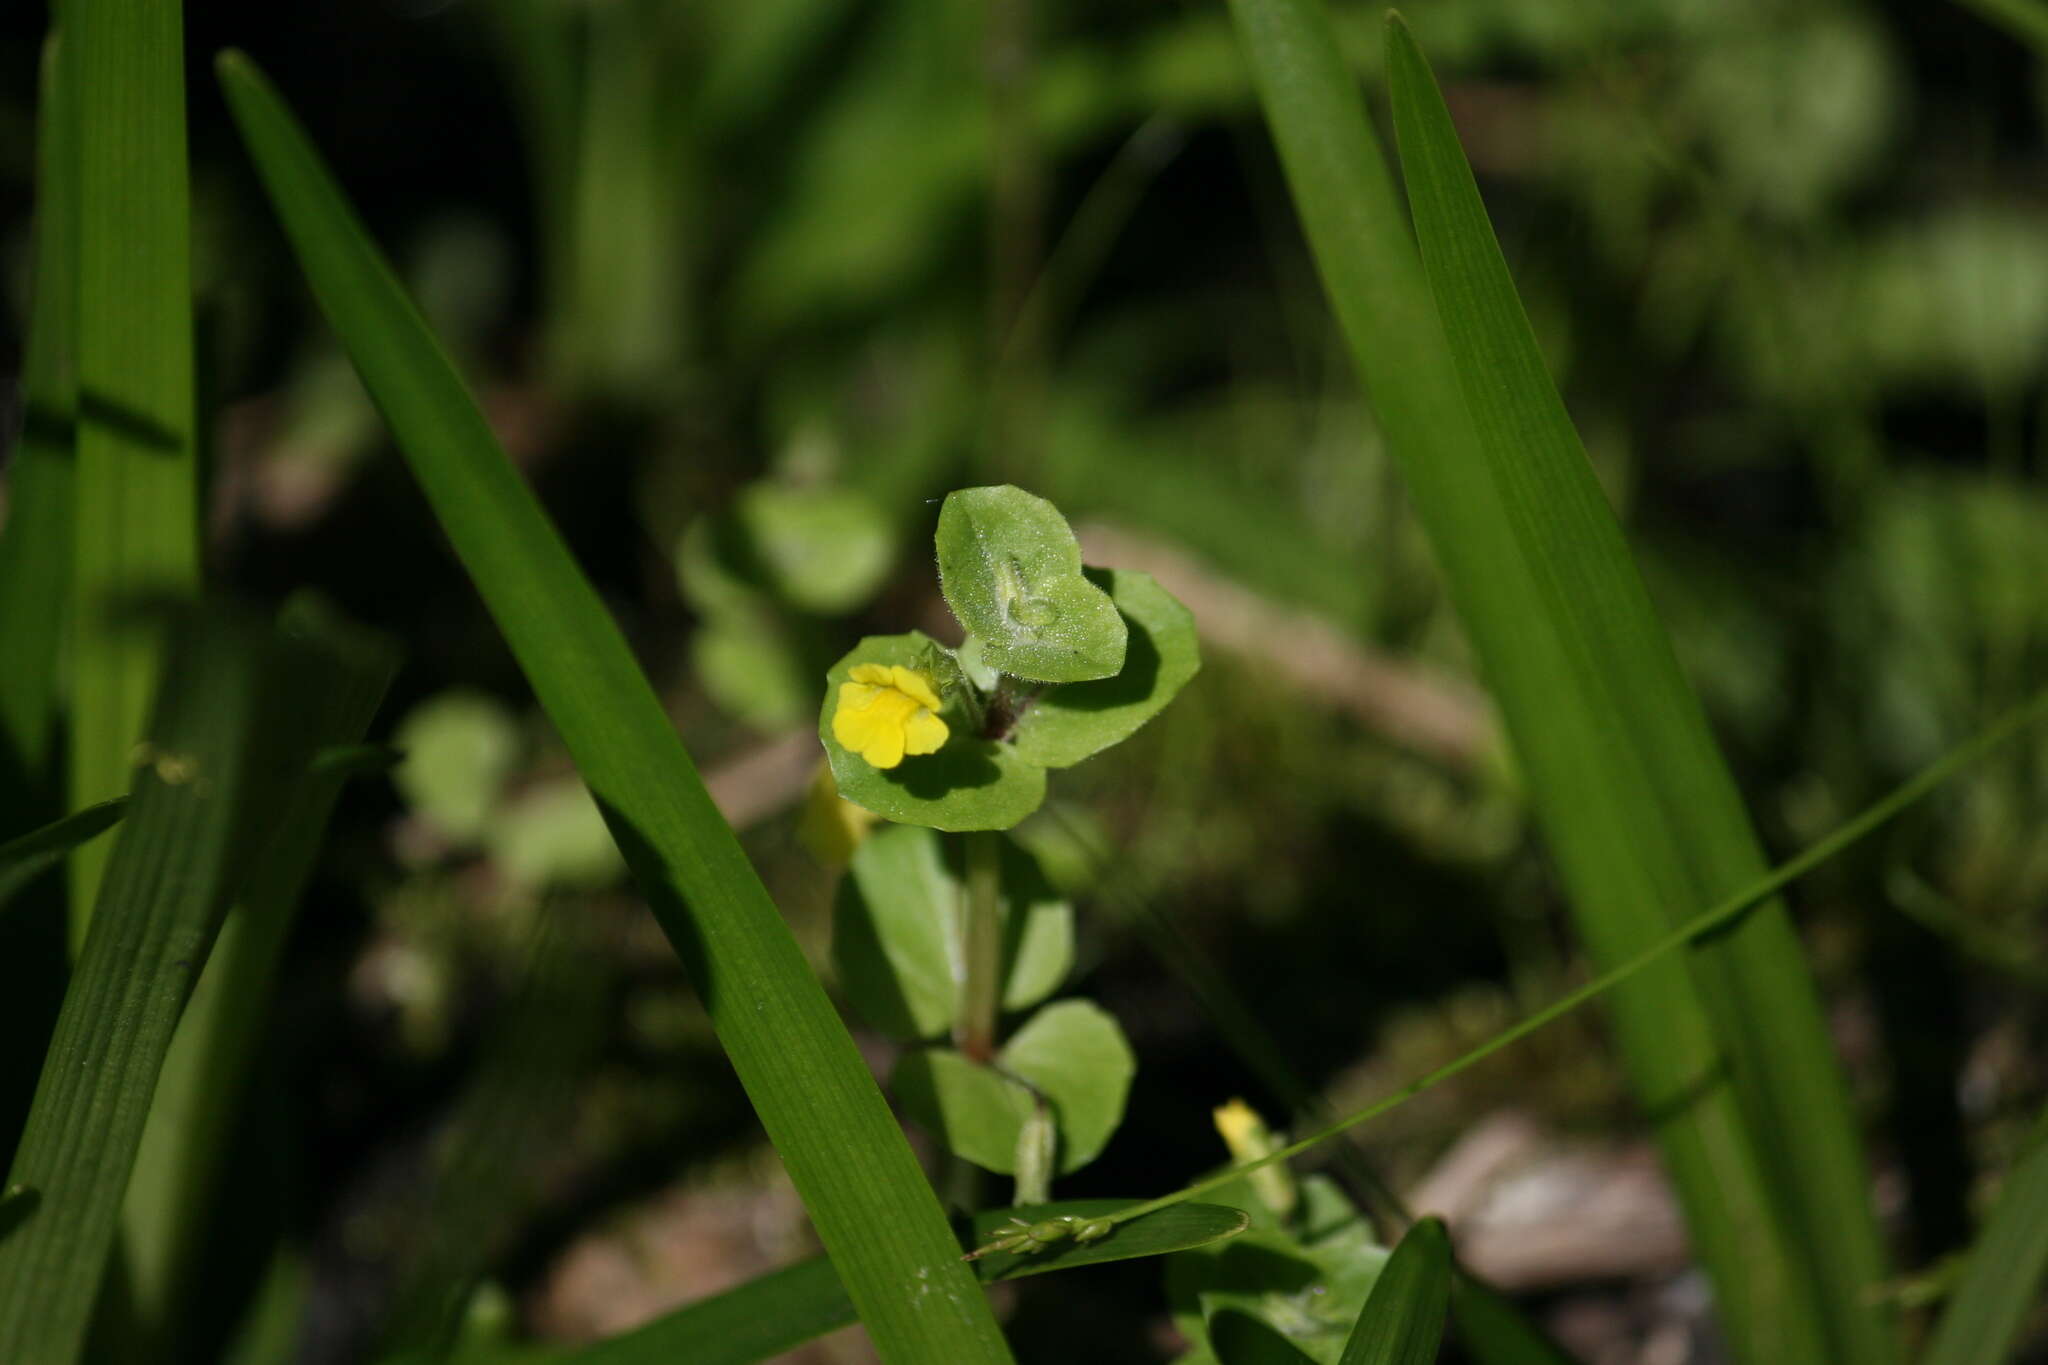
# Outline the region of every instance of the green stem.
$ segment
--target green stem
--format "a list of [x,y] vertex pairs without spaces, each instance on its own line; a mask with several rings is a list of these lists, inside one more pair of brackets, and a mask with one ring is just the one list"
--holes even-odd
[[1000,871],[1001,834],[983,831],[965,834],[966,886],[961,905],[961,978],[958,1009],[954,1027],[954,1045],[970,1060],[984,1066],[993,1060],[1001,991],[1001,947],[1002,929]]
[[1044,1095],[1033,1089],[1033,1112],[1022,1127],[1016,1151],[1013,1206],[1020,1207],[1049,1203],[1051,1199],[1050,1188],[1057,1148],[1057,1137],[1049,1105]]
[[1111,1223],[1126,1222],[1238,1180],[1249,1173],[1300,1154],[1345,1131],[1378,1116],[1471,1067],[1611,989],[1663,956],[1727,927],[1793,881],[1868,834],[2032,722],[2048,714],[2048,688],[1940,758],[1836,830],[1750,886],[1714,906],[1610,970],[1534,1013],[1475,1049],[1405,1085],[1384,1098],[1262,1158],[1230,1167],[1167,1195],[1108,1214]]

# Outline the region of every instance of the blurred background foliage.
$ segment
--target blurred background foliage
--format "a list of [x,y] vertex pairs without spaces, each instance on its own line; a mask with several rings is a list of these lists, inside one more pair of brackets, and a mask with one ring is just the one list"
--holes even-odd
[[[1578,961],[1462,643],[1319,293],[1221,6],[1122,0],[776,0],[690,7],[651,0],[311,0],[191,6],[195,237],[212,572],[259,601],[308,584],[406,643],[408,660],[375,734],[407,751],[391,782],[351,787],[291,949],[263,1086],[243,1124],[250,1195],[222,1211],[253,1251],[208,1268],[216,1340],[272,1323],[314,1363],[432,1340],[448,1315],[568,1337],[603,1333],[800,1253],[803,1223],[671,955],[626,886],[601,824],[299,283],[198,63],[228,43],[249,49],[298,106],[634,641],[699,762],[822,971],[835,873],[799,837],[823,668],[863,632],[946,628],[926,546],[940,494],[962,484],[1014,481],[1056,500],[1100,560],[1152,571],[1194,609],[1210,662],[1181,702],[1111,760],[1066,774],[1025,838],[1079,900],[1082,987],[1118,1015],[1140,1055],[1129,1123],[1065,1195],[1148,1193],[1223,1157],[1207,1111],[1239,1092],[1277,1118],[1316,1093],[1343,1105],[1451,1056],[1568,981]],[[1416,0],[1406,10],[1437,69],[1549,358],[1772,849],[1788,855],[2025,693],[2048,669],[2048,216],[2042,63],[2023,40],[1962,5],[1884,0]],[[2010,747],[1799,890],[1799,910],[1871,1131],[1903,1264],[1924,1270],[1959,1248],[2042,1096],[2048,923],[2048,741]],[[1442,1176],[1445,1151],[1509,1112],[1585,1152],[1632,1153],[1643,1132],[1584,1017],[1364,1132],[1365,1159],[1396,1189]],[[1155,1275],[1115,1269],[1016,1292],[1021,1357],[1131,1362],[1171,1351]],[[1681,1267],[1616,1246],[1584,1274],[1518,1282],[1591,1359],[1695,1321]],[[0,17],[0,232],[10,367],[23,338],[39,6]],[[1380,5],[1341,4],[1338,23],[1376,100]],[[844,1337],[806,1359],[861,1359]]]

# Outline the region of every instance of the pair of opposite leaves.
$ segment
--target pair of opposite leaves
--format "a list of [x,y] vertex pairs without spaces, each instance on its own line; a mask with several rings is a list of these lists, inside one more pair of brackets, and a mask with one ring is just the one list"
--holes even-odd
[[[1078,544],[1064,519],[1049,502],[1011,486],[958,490],[945,500],[936,537],[943,595],[969,634],[958,655],[918,632],[865,638],[830,670],[819,729],[841,794],[889,820],[947,830],[1009,829],[1042,804],[1046,769],[1070,766],[1123,740],[1156,714],[1200,668],[1190,613],[1148,575],[1133,571],[1083,568]],[[860,665],[901,666],[932,677],[950,736],[938,752],[879,769],[838,743],[832,728],[842,686]],[[969,688],[992,689],[999,674],[1022,681],[1021,706],[1000,738],[980,734]]]

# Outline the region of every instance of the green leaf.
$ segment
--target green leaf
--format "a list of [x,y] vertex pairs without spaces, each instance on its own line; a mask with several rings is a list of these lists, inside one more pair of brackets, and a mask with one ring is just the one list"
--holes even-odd
[[[1189,1217],[1162,1220],[1162,1215],[1176,1211],[1163,1210],[1116,1225],[1106,1237],[1085,1244],[1066,1239],[1032,1255],[989,1251],[974,1263],[984,1281],[995,1282],[1115,1261],[1164,1255],[1205,1247],[1238,1236],[1250,1223],[1244,1211],[1205,1202],[1174,1206],[1188,1211]],[[1015,1218],[1037,1220],[1064,1215],[1091,1220],[1130,1206],[1132,1201],[1119,1199],[1090,1199],[976,1211],[962,1240],[970,1247],[985,1246]]]
[[[1220,1314],[1228,1310],[1258,1321],[1319,1365],[1337,1365],[1355,1321],[1373,1289],[1388,1257],[1367,1224],[1353,1212],[1335,1225],[1319,1231],[1305,1222],[1300,1236],[1276,1226],[1252,1232],[1230,1244],[1174,1259],[1168,1266],[1167,1289],[1177,1325],[1194,1340],[1203,1341]],[[1259,1339],[1248,1328],[1236,1327],[1237,1345],[1251,1346]],[[1232,1358],[1220,1347],[1213,1352],[1221,1361]],[[1247,1185],[1241,1196],[1254,1199]]]
[[1301,1350],[1262,1318],[1237,1308],[1222,1308],[1209,1316],[1206,1326],[1209,1348],[1220,1365],[1315,1365],[1314,1358]]
[[998,1174],[1015,1174],[1018,1140],[1035,1104],[1030,1090],[991,1067],[975,1063],[954,1049],[933,1047],[911,1051],[899,1060],[890,1078],[890,1088],[903,1112],[931,1133],[948,1152]]
[[1409,1228],[1382,1269],[1341,1358],[1340,1365],[1431,1365],[1436,1359],[1444,1330],[1452,1277],[1450,1245],[1441,1221],[1426,1217]]
[[707,695],[722,709],[754,728],[776,734],[800,724],[813,695],[816,677],[775,620],[757,607],[726,609],[711,616],[690,639],[691,663]]
[[2037,55],[2048,55],[2048,5],[2041,0],[1961,0],[1964,4],[1986,19],[2004,28],[2014,37],[2035,49]]
[[1046,1097],[1054,1109],[1060,1133],[1060,1173],[1071,1173],[1095,1159],[1121,1122],[1136,1060],[1116,1019],[1091,1001],[1066,999],[1047,1006],[1032,1017],[1004,1045],[997,1059],[1006,1070],[1024,1079]]
[[11,1186],[0,1192],[0,1241],[3,1241],[29,1219],[40,1205],[41,1197],[37,1190],[24,1186]]
[[[1415,232],[1475,444],[1459,457],[1476,484],[1459,513],[1426,508],[1441,549],[1460,538],[1452,584],[1500,703],[1583,933],[1596,962],[1616,963],[1763,871],[1764,859],[1734,783],[1683,674],[1527,321],[1437,85],[1405,24],[1387,24],[1389,83]],[[1891,1310],[1870,1293],[1887,1275],[1854,1114],[1800,944],[1781,903],[1769,903],[1724,936],[1623,987],[1614,997],[1622,1047],[1640,1103],[1668,1120],[1659,1126],[1698,1253],[1711,1272],[1737,1358],[1884,1365],[1900,1351]]]
[[0,767],[0,818],[24,824],[56,813],[61,780],[56,743],[59,650],[72,577],[76,400],[75,314],[76,310],[76,102],[70,98],[58,41],[53,37],[44,45],[37,113],[37,173],[34,221],[34,295],[20,381],[22,410],[18,444],[7,471],[8,514],[0,533],[0,660]]
[[570,778],[532,785],[507,802],[485,833],[484,846],[512,884],[533,889],[593,888],[614,884],[625,868],[597,805],[582,781]]
[[[944,1035],[957,1016],[960,992],[954,965],[962,960],[961,909],[966,892],[962,849],[932,831],[912,826],[895,826],[878,831],[858,848],[837,894],[832,949],[843,992],[856,1011],[870,1024],[898,1040],[928,1039]],[[1001,860],[1005,958],[1002,1006],[1015,1011],[1037,1003],[1058,986],[1072,964],[1072,907],[1050,886],[1033,856],[1005,838]]]
[[820,486],[797,487],[765,480],[743,489],[730,509],[693,520],[676,543],[677,578],[686,598],[706,612],[771,609],[778,604],[821,615],[839,615],[861,606],[879,590],[895,560],[895,529],[869,496],[855,489]]
[[281,835],[279,815],[293,783],[305,773],[316,739],[304,721],[350,673],[323,651],[232,617],[204,617],[176,631],[130,805],[76,971],[69,985],[7,1183],[40,1191],[43,1204],[22,1228],[0,1245],[0,1359],[32,1365],[72,1361],[80,1350],[119,1223],[123,1196],[172,1033],[233,898],[267,844]]
[[14,895],[43,871],[115,824],[122,817],[127,803],[124,797],[95,805],[0,845],[0,906],[4,906]]
[[396,671],[399,655],[391,642],[344,619],[316,599],[301,594],[280,615],[280,632],[317,649],[325,664],[320,686],[294,698],[295,723],[313,752],[264,817],[275,829],[244,874],[243,887],[181,1016],[156,1084],[124,1199],[122,1250],[128,1307],[152,1358],[174,1355],[209,1235],[223,1179],[222,1162],[245,1111],[240,1103],[254,1059],[265,1044],[265,1023],[281,959],[332,810],[354,768],[325,760],[339,748],[360,740]]
[[444,837],[465,844],[479,839],[502,800],[523,748],[517,720],[502,702],[481,693],[459,689],[442,693],[415,706],[398,726],[393,741],[405,756],[393,774],[394,784],[411,809],[432,824]]
[[[913,631],[902,635],[867,637],[829,670],[818,730],[841,795],[889,820],[951,831],[1008,829],[1036,810],[1045,796],[1045,770],[1019,759],[1013,747],[977,737],[951,655],[930,638]],[[935,676],[951,736],[936,754],[907,757],[893,769],[879,769],[840,745],[831,733],[840,693],[855,666],[869,663],[914,668]]]
[[737,610],[763,610],[773,605],[763,586],[750,580],[741,562],[745,557],[738,526],[730,515],[706,513],[691,520],[677,539],[673,556],[678,588],[685,600],[707,616]]
[[[1239,1252],[1228,1246],[1170,1261],[1166,1284],[1177,1324],[1195,1340],[1202,1340],[1222,1308],[1257,1319],[1320,1365],[1336,1365],[1348,1337],[1389,1256],[1370,1224],[1329,1177],[1314,1174],[1300,1181],[1300,1200],[1292,1217],[1278,1217],[1258,1195],[1250,1178],[1240,1177],[1211,1191],[1216,1202],[1245,1209],[1253,1225]],[[1236,1326],[1241,1345],[1254,1349],[1255,1332]],[[1227,1350],[1218,1349],[1216,1358],[1232,1359]]]
[[1006,485],[958,490],[946,497],[936,535],[942,592],[959,621],[981,641],[982,656],[991,667],[1027,680],[1059,683],[1111,677],[1122,667],[1126,645],[1126,625],[1106,593],[1083,575],[1079,546],[1064,518],[1050,502],[1015,487]]
[[950,1048],[929,1048],[907,1053],[897,1065],[890,1085],[905,1113],[930,1130],[951,1151],[991,1172],[1014,1175],[1018,1137],[1034,1106],[1033,1088],[1052,1106],[1060,1137],[1058,1171],[1069,1174],[1094,1160],[1120,1123],[1136,1062],[1116,1020],[1090,1002],[1069,999],[1040,1010],[999,1052],[994,1067],[978,1065]]
[[606,608],[505,456],[464,387],[289,112],[251,62],[230,52],[218,64],[229,106],[317,297],[394,433],[439,520],[599,805],[656,918],[679,953],[721,1041],[881,1354],[899,1365],[979,1365],[1011,1359],[987,1304],[959,1255],[934,1195],[852,1040],[702,781]]
[[742,491],[734,511],[761,576],[778,596],[800,610],[826,615],[841,614],[862,606],[880,587],[893,564],[896,545],[892,526],[870,499],[858,490],[827,487],[790,487],[774,483],[757,483]]
[[1199,649],[1192,614],[1147,574],[1130,570],[1088,569],[1085,575],[1108,593],[1127,626],[1128,640],[1123,666],[1114,677],[1048,687],[1033,700],[1015,726],[1011,739],[1020,758],[1047,768],[1068,767],[1127,738],[1167,705],[1200,668]]
[[1530,1318],[1499,1290],[1454,1267],[1451,1316],[1456,1321],[1458,1339],[1478,1365],[1578,1365],[1577,1361],[1531,1323]]
[[1969,1253],[1959,1282],[1940,1319],[1921,1365],[1978,1365],[2010,1359],[2022,1327],[2040,1304],[2044,1277],[2048,1277],[2048,1140],[2048,1114],[2044,1117],[2029,1148],[2005,1179],[1988,1223]]
[[[183,32],[180,0],[74,0],[64,6],[60,61],[76,98],[77,203],[76,280],[77,407],[73,598],[70,650],[70,799],[74,808],[120,796],[127,788],[130,752],[140,739],[155,690],[161,643],[156,621],[135,611],[141,602],[193,595],[200,581],[189,195],[187,179]],[[71,862],[73,947],[81,945],[105,860],[100,849],[89,848]]]
[[[818,1256],[676,1310],[627,1334],[583,1348],[526,1348],[465,1353],[453,1365],[670,1365],[685,1358],[693,1365],[753,1365],[856,1320],[828,1259]],[[989,1252],[971,1264],[984,1284],[1090,1265],[1164,1255],[1201,1247],[1238,1235],[1247,1224],[1241,1210],[1190,1202],[1118,1225],[1109,1236],[1084,1245],[1067,1240],[1033,1256]],[[1129,1200],[1093,1199],[975,1212],[962,1235],[962,1247],[984,1246],[1014,1216],[1095,1218],[1129,1205]]]

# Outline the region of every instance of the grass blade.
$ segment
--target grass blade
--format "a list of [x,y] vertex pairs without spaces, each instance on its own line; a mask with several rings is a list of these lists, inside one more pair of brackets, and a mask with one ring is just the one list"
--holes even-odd
[[1237,1308],[1225,1308],[1210,1315],[1205,1324],[1213,1357],[1224,1365],[1314,1365],[1314,1360],[1275,1328],[1262,1319]]
[[21,377],[24,414],[19,445],[7,475],[7,518],[0,532],[0,658],[7,660],[0,681],[0,814],[9,824],[40,818],[56,803],[59,788],[53,752],[58,651],[71,575],[76,377],[74,344],[76,212],[75,102],[69,99],[60,47],[54,38],[45,44],[38,109],[37,194],[34,229],[34,300]]
[[[65,765],[58,743],[61,660],[72,576],[75,475],[77,110],[67,50],[54,36],[43,47],[37,116],[37,176],[34,221],[33,297],[22,371],[23,421],[7,479],[7,514],[0,532],[0,724],[0,829],[12,834],[65,814]],[[41,878],[0,922],[0,1033],[10,1044],[0,1051],[0,1152],[8,1149],[24,1120],[70,959],[64,877]]]
[[2029,1149],[2007,1177],[1988,1224],[1971,1251],[1954,1294],[1939,1321],[1922,1365],[1978,1365],[2010,1359],[2021,1326],[2038,1306],[2044,1277],[2048,1277],[2048,1139],[2048,1115],[2044,1115]]
[[1010,1359],[988,1305],[952,1239],[936,1199],[854,1044],[701,780],[615,625],[537,503],[505,458],[455,372],[290,114],[251,62],[227,53],[219,69],[231,109],[318,300],[395,433],[433,509],[598,802],[639,884],[702,997],[715,1029],[882,1355],[892,1362],[962,1365]]
[[182,1016],[162,1066],[124,1200],[124,1251],[130,1314],[157,1357],[169,1359],[188,1300],[186,1291],[203,1245],[220,1180],[219,1159],[228,1149],[245,1078],[262,1041],[273,976],[332,810],[350,770],[321,762],[323,752],[361,739],[397,667],[397,653],[389,643],[333,617],[314,602],[299,601],[286,608],[283,628],[296,638],[316,642],[332,664],[324,688],[303,698],[297,723],[313,757],[278,796],[272,812],[276,832],[257,855]]
[[[77,90],[77,458],[72,660],[70,802],[73,809],[119,796],[127,787],[130,752],[140,737],[156,684],[159,645],[133,611],[139,600],[191,594],[199,577],[189,226],[181,8],[177,0],[68,0],[62,7],[64,62]],[[90,848],[72,863],[72,943],[81,945],[106,855]]]
[[1436,1358],[1444,1330],[1452,1279],[1450,1245],[1442,1222],[1427,1217],[1411,1225],[1394,1250],[1372,1290],[1340,1360],[1340,1365],[1430,1365]]
[[1791,883],[1865,836],[2024,729],[2048,716],[2048,687],[1955,748],[1793,858],[1670,931],[1613,967],[1523,1018],[1472,1049],[1401,1086],[1384,1097],[1255,1160],[1238,1163],[1163,1196],[1126,1207],[1110,1216],[1113,1221],[1137,1218],[1239,1180],[1254,1171],[1304,1153],[1339,1134],[1378,1117],[1654,967],[1661,959],[1728,932]]
[[0,908],[39,874],[119,821],[126,806],[126,799],[118,799],[90,807],[0,845]]
[[2038,54],[2048,52],[2048,5],[2039,0],[1957,0],[1963,6],[1976,12],[1986,20],[2007,30],[2011,35],[2033,47]]
[[[1437,86],[1408,28],[1396,18],[1388,23],[1389,82],[1420,252],[1486,462],[1513,515],[1508,529],[1557,646],[1534,685],[1542,696],[1506,704],[1584,933],[1598,958],[1619,958],[1669,927],[1640,907],[1701,907],[1759,874],[1765,863],[1737,792],[1681,671],[1527,321]],[[1808,1326],[1818,1326],[1832,1359],[1875,1365],[1897,1355],[1896,1335],[1868,1292],[1886,1273],[1852,1108],[1798,941],[1782,908],[1772,904],[1693,957],[1687,991],[1703,1008],[1704,1035],[1693,1045],[1674,1037],[1680,1014],[1669,997],[1631,989],[1616,996],[1624,1043],[1640,1095],[1655,1112],[1702,1082],[1735,1098],[1742,1113],[1727,1135],[1747,1144],[1765,1179],[1756,1215],[1773,1219],[1791,1274],[1780,1288],[1762,1287],[1788,1317],[1768,1346],[1771,1358],[1786,1359]],[[1743,1276],[1756,1280],[1755,1243],[1724,1245],[1713,1258],[1729,1281],[1742,1255]],[[1715,1181],[1690,1189],[1689,1214],[1722,1197]]]
[[1577,1365],[1576,1359],[1537,1328],[1512,1300],[1457,1266],[1452,1288],[1452,1316],[1459,1342],[1479,1365]]
[[[1548,401],[1533,432],[1478,423],[1469,393],[1484,389],[1494,418],[1508,401],[1495,378],[1470,366],[1473,316],[1459,313],[1464,354],[1445,333],[1452,309],[1471,306],[1464,294],[1439,299],[1421,268],[1398,201],[1322,8],[1315,0],[1233,0],[1233,10],[1318,266],[1514,742],[1582,931],[1597,962],[1620,962],[1696,908],[1755,878],[1762,857],[1590,470],[1537,363]],[[1767,908],[1727,938],[1634,979],[1613,1004],[1623,1051],[1638,1097],[1651,1114],[1739,1358],[1887,1362],[1896,1350],[1886,1324],[1859,1296],[1881,1268],[1854,1132],[1796,944],[1781,910]],[[1810,1083],[1788,1125],[1766,1121],[1794,1074]],[[1777,1050],[1756,1056],[1747,1024],[1775,1029]],[[1503,268],[1490,277],[1513,299]],[[1448,225],[1438,212],[1428,230],[1439,236]],[[1515,389],[1515,411],[1533,397]]]
[[[686,1358],[693,1365],[752,1365],[857,1320],[829,1259],[820,1255],[684,1307],[632,1331],[586,1348],[539,1347],[458,1354],[456,1365],[663,1365]],[[1213,1243],[1243,1231],[1249,1218],[1242,1210],[1216,1205],[1182,1204],[1120,1226],[1112,1236],[1088,1245],[1067,1244],[1034,1258],[992,1253],[972,1263],[980,1280],[989,1283],[1086,1265],[1163,1255]],[[1015,1213],[1041,1218],[1067,1214],[1088,1219],[1124,1206],[1130,1201],[1095,1199],[1034,1206],[1028,1210],[996,1209],[974,1213],[959,1237],[962,1247],[982,1246]]]
[[[1203,1246],[1235,1236],[1249,1225],[1244,1211],[1222,1205],[1183,1203],[1117,1225],[1111,1235],[1090,1243],[1064,1242],[1029,1256],[998,1252],[985,1253],[974,1263],[983,1280],[993,1282],[1114,1261],[1164,1255]],[[1061,1215],[1095,1219],[1132,1206],[1135,1200],[1095,1199],[976,1211],[962,1239],[972,1248],[986,1246],[1012,1218],[1040,1219]]]
[[68,1365],[79,1353],[117,1229],[121,1202],[159,1069],[189,991],[246,868],[274,827],[279,797],[311,758],[300,721],[308,699],[319,696],[335,672],[321,655],[238,620],[209,615],[178,630],[151,727],[150,761],[138,770],[130,812],[107,869],[102,898],[65,999],[8,1183],[36,1191],[42,1202],[28,1222],[0,1246],[0,1359],[15,1365]]

